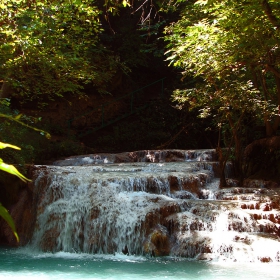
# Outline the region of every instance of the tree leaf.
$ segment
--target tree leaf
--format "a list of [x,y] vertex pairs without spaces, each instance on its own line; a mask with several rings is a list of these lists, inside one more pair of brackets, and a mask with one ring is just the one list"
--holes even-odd
[[22,117],[22,114],[20,114],[16,116],[15,119],[18,120]]
[[21,148],[14,145],[13,145],[6,143],[0,142],[0,149],[3,149],[8,147],[11,148],[19,150],[21,150]]
[[31,180],[27,178],[23,175],[12,165],[11,165],[4,163],[2,159],[0,159],[0,170],[2,170],[16,176],[21,179],[21,180],[25,182],[30,181],[31,181]]
[[12,218],[5,207],[2,206],[2,204],[0,204],[0,215],[8,224],[12,230],[14,235],[16,238],[17,242],[19,242],[19,237],[16,231],[15,225],[13,220]]
[[130,6],[130,3],[125,0],[123,0],[122,3],[124,7],[129,6]]

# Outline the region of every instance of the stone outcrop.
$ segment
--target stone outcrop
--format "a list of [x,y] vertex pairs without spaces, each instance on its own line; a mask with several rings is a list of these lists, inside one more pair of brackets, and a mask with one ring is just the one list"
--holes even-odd
[[[271,262],[280,261],[279,241],[280,237],[280,201],[279,188],[256,180],[247,180],[244,187],[238,186],[238,182],[229,178],[231,187],[222,189],[218,188],[215,168],[217,162],[211,162],[216,159],[214,150],[189,151],[173,150],[157,150],[115,154],[101,154],[72,157],[56,162],[51,166],[33,166],[31,174],[33,182],[19,192],[19,200],[9,209],[15,220],[22,245],[28,243],[44,251],[69,251],[111,254],[117,252],[128,254],[145,254],[153,256],[162,256],[169,255],[206,260],[218,259],[236,261],[250,261]],[[15,242],[9,229],[1,224],[1,230],[5,236],[5,242],[13,246]]]

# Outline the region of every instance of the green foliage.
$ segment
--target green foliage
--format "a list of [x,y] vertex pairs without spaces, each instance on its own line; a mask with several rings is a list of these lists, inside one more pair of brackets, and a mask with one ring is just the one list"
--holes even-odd
[[[51,137],[49,134],[42,130],[34,127],[26,123],[25,121],[31,121],[31,119],[21,115],[16,112],[11,110],[9,106],[9,99],[3,99],[0,103],[0,116],[3,120],[0,126],[1,136],[5,141],[6,137],[10,143],[14,139],[20,144],[29,142],[29,140],[25,140],[22,136],[23,131],[32,129],[33,132],[40,135],[41,138],[43,133],[46,137],[46,139]],[[0,161],[0,170],[4,171],[17,177],[25,183],[31,181],[23,175],[14,165],[5,163],[3,157],[10,161],[15,159],[15,162],[25,164],[26,157],[22,160],[21,156],[17,157],[13,157],[14,153],[7,153],[3,152]],[[13,220],[6,209],[0,204],[0,216],[8,223],[12,230],[18,242],[19,238],[17,233],[15,227]],[[16,145],[0,142],[0,149],[11,150],[6,148],[11,148],[17,150],[22,150]],[[32,154],[33,147],[29,145],[25,145],[28,149],[27,154],[32,157],[33,153]],[[30,137],[30,133],[29,131],[28,137]]]
[[[0,170],[2,170],[16,176],[22,180],[22,181],[27,182],[28,180],[25,176],[20,173],[13,165],[11,165],[4,163],[2,159],[0,159]],[[0,145],[2,144],[0,141]]]
[[16,230],[14,222],[12,218],[5,207],[2,206],[0,202],[0,215],[8,224],[12,230],[18,242],[19,240],[19,238],[17,233]]
[[[22,143],[23,139],[21,138],[17,138],[21,136],[22,128],[30,130],[31,126],[23,122],[24,117],[21,115],[11,111],[9,107],[9,99],[3,99],[0,104],[0,117],[3,119],[1,123],[0,128],[2,139],[6,138],[10,141],[16,138],[18,143]],[[11,174],[17,176],[21,180],[25,182],[31,181],[23,175],[14,165],[5,163],[1,157],[0,159],[0,170]],[[21,150],[18,146],[6,143],[0,142],[0,149],[6,150],[2,153],[2,157],[10,160],[14,160],[18,163],[24,163],[24,160],[17,156],[13,157],[13,155],[18,155],[18,153],[10,153],[5,151],[11,149],[5,149],[6,148],[11,148],[17,150]],[[15,226],[14,222],[12,218],[6,209],[0,204],[0,216],[9,224],[18,242],[19,238]],[[49,138],[49,134],[39,129],[33,128],[38,135],[38,131],[45,135]],[[31,150],[29,148],[28,154],[32,156]]]
[[113,54],[100,44],[98,36],[102,30],[99,20],[100,12],[91,0],[58,1],[60,0],[48,1],[43,0],[32,2],[25,0],[14,1],[2,0],[0,7],[0,66],[0,79],[9,84],[15,94],[23,96],[26,100],[53,98],[57,96],[62,96],[66,93],[80,93],[84,84],[91,83],[103,92],[107,81],[114,75],[119,65],[118,61]]
[[[39,150],[43,148],[44,144],[51,138],[50,134],[44,130],[34,127],[34,125],[39,126],[40,122],[40,118],[27,117],[27,116],[21,114],[16,110],[11,110],[9,99],[3,99],[0,103],[0,116],[1,120],[0,125],[0,129],[1,137],[4,142],[10,142],[16,145],[21,147],[21,151],[15,151],[11,149],[6,149],[2,151],[2,158],[6,161],[12,162],[22,166],[26,163],[33,163]],[[21,172],[25,172],[22,169]]]
[[[266,123],[267,135],[272,135],[276,131],[280,121],[278,109],[280,105],[280,52],[279,45],[280,35],[279,30],[280,26],[279,1],[230,1],[226,0],[222,1],[215,0],[209,1],[200,0],[188,2],[182,11],[180,20],[168,26],[165,30],[168,47],[167,55],[170,63],[182,71],[183,79],[196,79],[196,84],[174,91],[173,98],[177,103],[186,105],[191,109],[200,109],[199,116],[204,118],[211,116],[220,132],[218,147],[220,151],[222,135],[227,135],[228,141],[224,141],[229,148],[234,147],[234,156],[220,154],[220,160],[221,166],[225,167],[225,163],[231,156],[234,161],[237,175],[242,176],[242,150],[244,145],[242,133],[245,125],[245,117],[249,115],[258,120],[262,117]],[[221,178],[221,187],[225,182],[225,178]]]
[[280,88],[277,89],[278,79],[280,77],[279,28],[277,24],[280,20],[278,1],[269,1],[270,12],[275,16],[276,22],[272,22],[264,5],[267,1],[260,2],[256,0],[249,3],[245,1],[198,1],[190,2],[183,11],[180,20],[166,28],[166,39],[169,43],[167,54],[171,64],[182,69],[184,78],[197,77],[197,82],[194,87],[175,91],[173,97],[180,103],[187,103],[192,108],[201,108],[201,118],[212,114],[215,118],[217,124],[224,123],[230,115],[234,117],[233,112],[242,115],[246,112],[258,117],[278,114],[278,102],[280,94]]
[[[0,170],[1,170],[16,176],[25,182],[30,181],[30,180],[23,175],[12,165],[11,165],[4,163],[2,159],[0,157]],[[16,230],[14,222],[12,218],[6,209],[0,204],[0,216],[8,223],[14,234],[17,240],[18,242],[19,240],[19,238],[17,233]],[[20,148],[14,145],[9,144],[0,142],[0,149],[9,148],[20,150]]]

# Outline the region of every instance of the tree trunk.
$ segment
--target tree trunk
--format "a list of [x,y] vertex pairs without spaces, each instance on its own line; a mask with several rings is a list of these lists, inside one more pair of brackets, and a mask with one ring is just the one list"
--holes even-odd
[[1,87],[0,94],[0,98],[7,98],[11,97],[12,91],[11,87],[8,83],[4,81]]
[[233,137],[234,145],[234,162],[233,160],[235,174],[238,178],[241,184],[244,178],[243,170],[242,165],[243,165],[242,158],[242,145],[241,140],[239,136],[238,130],[239,130],[244,113],[243,111],[242,114],[240,116],[237,124],[234,124],[234,123],[230,115],[227,116],[231,129]]
[[264,9],[264,11],[269,20],[274,27],[278,30],[280,29],[280,22],[278,18],[277,18],[273,12],[271,7],[267,0],[263,0],[262,5]]
[[278,107],[278,114],[275,118],[274,124],[273,125],[273,129],[276,135],[276,132],[279,126],[280,122],[280,79],[279,75],[275,75],[276,86],[277,90],[277,99],[278,105],[277,103]]
[[267,115],[265,115],[265,116],[266,136],[269,137],[275,136],[276,133],[280,124],[280,72],[278,72],[278,70],[270,66],[268,68],[274,75],[275,80],[276,84],[277,96],[278,114],[271,120],[271,118]]
[[228,186],[227,185],[225,174],[225,169],[227,160],[224,156],[221,148],[219,145],[216,149],[218,156],[219,165],[220,171],[220,179],[219,186],[220,188],[224,188]]

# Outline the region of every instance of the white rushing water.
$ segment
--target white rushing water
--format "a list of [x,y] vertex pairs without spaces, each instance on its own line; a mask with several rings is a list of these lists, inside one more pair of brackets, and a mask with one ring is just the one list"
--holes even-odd
[[[176,193],[198,199],[192,193],[183,190],[183,185],[189,181],[194,182],[197,186],[201,185],[200,178],[196,177],[191,165],[184,166],[180,163],[166,164],[148,164],[137,163],[133,164],[124,164],[100,166],[52,167],[48,170],[49,183],[42,192],[39,206],[40,212],[38,216],[37,227],[33,239],[34,248],[45,246],[41,244],[48,239],[48,232],[57,236],[53,249],[54,251],[106,253],[121,252],[127,248],[129,253],[143,254],[142,246],[145,236],[144,222],[148,213],[156,211],[164,204],[182,204],[183,200],[174,198]],[[176,174],[178,192],[172,192],[167,178]],[[45,176],[39,175],[36,184],[40,182]],[[192,176],[185,176],[191,172]]]
[[[36,224],[32,240],[26,247],[17,249],[0,248],[0,280],[51,280],[56,279],[65,280],[134,279],[168,279],[172,280],[191,279],[255,279],[279,279],[280,271],[280,234],[279,191],[262,188],[240,188],[235,183],[228,189],[219,189],[218,180],[215,176],[215,163],[207,162],[213,158],[210,151],[185,151],[179,162],[165,162],[167,157],[171,158],[180,155],[176,150],[171,156],[166,152],[140,153],[144,156],[136,162],[113,163],[115,158],[104,155],[89,155],[60,162],[59,166],[38,166],[33,179],[34,202],[37,210]],[[230,167],[227,172],[231,174]]]
[[214,177],[212,164],[201,159],[210,157],[199,154],[200,161],[191,160],[186,156],[183,162],[163,162],[162,155],[159,162],[155,162],[155,156],[150,162],[112,163],[106,158],[98,157],[98,162],[89,157],[79,158],[81,165],[71,166],[51,166],[40,169],[35,177],[35,188],[39,195],[36,227],[30,247],[52,252],[60,252],[102,254],[120,254],[156,256],[168,255],[203,260],[242,262],[280,262],[280,249],[277,231],[280,226],[277,222],[279,211],[272,209],[263,214],[261,210],[262,204],[268,204],[269,197],[257,190],[232,188],[222,190],[218,189],[218,181]]

